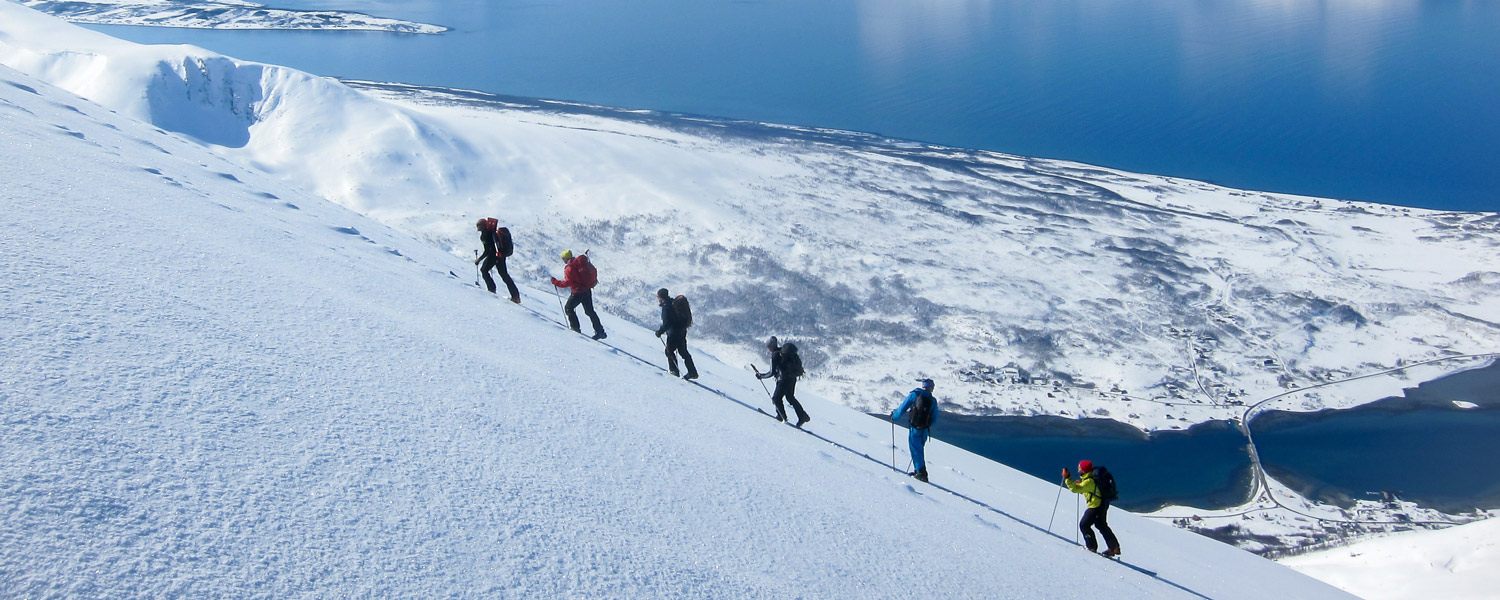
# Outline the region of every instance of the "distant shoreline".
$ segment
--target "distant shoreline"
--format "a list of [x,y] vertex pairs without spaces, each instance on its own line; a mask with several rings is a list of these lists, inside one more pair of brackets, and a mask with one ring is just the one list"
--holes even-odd
[[191,29],[251,31],[367,31],[430,35],[450,31],[448,27],[381,17],[350,11],[317,11],[268,8],[259,4],[237,1],[203,1],[191,3],[167,4],[121,1],[80,3],[49,0],[17,0],[23,5],[73,23]]

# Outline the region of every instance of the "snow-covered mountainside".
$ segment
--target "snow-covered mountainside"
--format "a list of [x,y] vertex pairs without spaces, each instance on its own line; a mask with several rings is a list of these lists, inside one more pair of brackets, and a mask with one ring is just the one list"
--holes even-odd
[[[497,216],[515,232],[519,250],[511,269],[525,281],[539,281],[563,248],[590,249],[601,270],[600,306],[643,324],[655,318],[651,293],[661,285],[690,296],[702,312],[696,340],[738,364],[762,360],[759,341],[772,334],[798,341],[812,376],[804,387],[862,410],[887,410],[913,376],[933,376],[944,383],[943,399],[975,413],[1104,416],[1152,429],[1241,416],[1240,404],[1298,387],[1444,356],[1492,352],[1500,347],[1500,303],[1491,292],[1500,281],[1500,214],[1442,212],[1231,190],[1193,181],[1126,173],[1071,163],[920,145],[854,134],[382,85],[349,86],[282,68],[243,62],[191,47],[144,47],[69,28],[5,3],[0,62],[164,129],[200,139],[233,161],[285,180],[462,257],[477,246],[471,223],[479,216]],[[1392,395],[1417,382],[1398,374],[1354,388],[1329,387],[1291,409],[1352,405]]]
[[1413,533],[1361,542],[1346,547],[1284,559],[1282,563],[1336,585],[1367,600],[1424,600],[1434,598],[1449,600],[1478,600],[1494,598],[1500,588],[1500,571],[1494,567],[1500,563],[1500,521],[1493,519],[1443,530]]
[[336,30],[382,31],[419,34],[434,34],[448,31],[447,27],[373,16],[355,12],[321,10],[317,11],[268,8],[262,4],[239,0],[16,0],[22,4],[75,23],[214,29]]
[[[679,598],[1348,598],[1343,592],[1245,552],[1123,512],[1110,515],[1133,568],[1079,551],[1070,536],[1073,497],[1059,499],[1058,487],[934,441],[928,453],[936,486],[917,483],[883,464],[891,452],[888,424],[832,402],[806,399],[815,421],[802,433],[750,409],[766,400],[743,370],[698,352],[705,388],[664,375],[652,333],[607,315],[608,346],[572,333],[554,322],[552,293],[526,287],[519,307],[473,287],[468,262],[264,173],[213,155],[198,142],[106,109],[22,72],[0,68],[0,331],[0,596],[11,598],[566,597]],[[17,56],[14,30],[37,24],[0,3],[7,60]],[[198,100],[151,93],[149,105],[192,121]],[[112,57],[93,56],[96,80],[108,85]],[[295,74],[263,68],[267,83]],[[198,120],[200,135],[227,122]]]

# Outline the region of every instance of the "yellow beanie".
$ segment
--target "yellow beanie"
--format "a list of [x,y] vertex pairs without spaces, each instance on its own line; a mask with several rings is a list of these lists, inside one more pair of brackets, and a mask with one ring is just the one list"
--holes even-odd
[[561,253],[561,257],[566,260],[571,260],[574,256],[571,250],[565,250]]

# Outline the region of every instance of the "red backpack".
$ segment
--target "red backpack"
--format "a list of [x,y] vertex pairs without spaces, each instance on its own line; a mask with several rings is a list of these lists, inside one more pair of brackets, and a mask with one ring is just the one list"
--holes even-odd
[[587,255],[581,255],[573,260],[573,264],[577,278],[577,283],[585,289],[591,290],[597,283],[597,272],[595,268],[589,260]]
[[482,226],[485,231],[495,235],[498,256],[503,257],[510,257],[513,253],[513,245],[510,233],[508,228],[498,226],[498,219],[494,218],[484,218],[482,221]]

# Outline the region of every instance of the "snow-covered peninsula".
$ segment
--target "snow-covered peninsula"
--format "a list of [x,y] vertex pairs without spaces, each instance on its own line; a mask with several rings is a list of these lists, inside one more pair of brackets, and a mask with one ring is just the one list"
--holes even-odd
[[375,16],[349,11],[275,9],[257,3],[239,0],[15,0],[21,4],[75,23],[211,29],[262,30],[379,31],[415,34],[435,34],[447,31],[447,27]]

